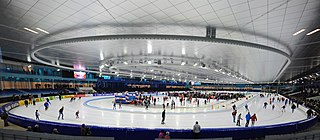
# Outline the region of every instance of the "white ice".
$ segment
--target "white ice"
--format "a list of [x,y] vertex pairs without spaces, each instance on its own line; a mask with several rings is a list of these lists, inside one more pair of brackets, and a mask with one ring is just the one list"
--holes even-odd
[[[200,107],[190,104],[189,106],[181,108],[177,107],[171,111],[170,106],[166,109],[168,113],[166,115],[165,124],[161,125],[161,117],[162,105],[157,105],[157,107],[150,106],[149,110],[145,110],[145,108],[140,106],[137,107],[133,105],[122,105],[122,109],[119,109],[117,104],[117,110],[112,110],[112,102],[114,98],[105,99],[106,97],[101,96],[99,97],[86,97],[69,103],[69,99],[57,100],[52,100],[51,105],[47,111],[44,111],[43,102],[39,102],[36,106],[29,105],[29,107],[21,106],[10,111],[10,113],[34,119],[34,113],[38,108],[40,115],[40,119],[43,120],[63,123],[80,124],[84,123],[88,125],[115,127],[144,128],[162,128],[185,129],[191,129],[195,122],[198,121],[202,128],[223,128],[238,127],[233,123],[231,113],[232,112],[231,107],[233,103],[230,101],[224,103],[223,102],[212,101],[210,102],[216,104],[212,110],[212,104],[204,105],[202,101]],[[264,102],[269,102],[269,98],[265,97],[262,98],[256,97],[248,103],[251,114],[256,113],[258,120],[255,125],[257,126],[278,124],[296,121],[306,119],[305,107],[301,106],[292,113],[289,105],[286,106],[286,112],[282,112],[280,108],[284,103],[275,101],[275,107],[274,111],[269,104],[266,110],[262,107]],[[59,109],[64,105],[64,120],[57,120]],[[243,128],[246,113],[244,107],[240,107],[237,111],[241,113],[244,120],[240,121]],[[78,109],[80,112],[80,118],[76,119],[75,113]],[[97,100],[87,102],[89,106],[85,106],[83,102],[97,98]],[[181,104],[177,100],[176,105]],[[244,101],[244,99],[239,101],[239,103]],[[226,106],[222,108],[223,103]]]

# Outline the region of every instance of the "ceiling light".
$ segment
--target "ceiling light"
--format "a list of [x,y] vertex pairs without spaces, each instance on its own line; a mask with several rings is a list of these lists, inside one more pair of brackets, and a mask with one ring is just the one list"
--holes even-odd
[[306,34],[307,36],[308,34],[308,36],[313,34],[319,31],[320,31],[320,29],[316,29]]
[[219,72],[219,70],[217,69],[213,70],[216,72]]
[[186,53],[185,47],[182,47],[182,55],[185,55]]
[[31,62],[31,58],[29,54],[27,57],[27,61],[30,62]]
[[102,51],[100,49],[100,60],[104,60],[104,56]]
[[57,71],[60,71],[60,69],[57,69]]
[[222,74],[225,74],[225,72],[222,72]]
[[182,62],[181,64],[182,66],[186,64],[186,62]]
[[302,29],[298,31],[293,34],[293,36],[297,35],[305,31],[305,29]]
[[197,66],[199,64],[197,63],[196,63],[192,66]]
[[39,33],[33,30],[28,28],[23,28],[26,30],[35,34],[39,34]]
[[152,62],[150,61],[146,62],[149,64],[152,64]]
[[38,30],[44,33],[49,34],[49,32],[44,30],[40,28],[35,28]]
[[126,65],[128,65],[128,62],[124,61],[126,62],[122,62]]

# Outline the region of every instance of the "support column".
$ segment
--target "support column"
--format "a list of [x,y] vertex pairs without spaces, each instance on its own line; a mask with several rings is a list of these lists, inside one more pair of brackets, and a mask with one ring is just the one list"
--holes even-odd
[[28,89],[32,89],[31,85],[31,81],[29,77],[28,79]]
[[11,89],[15,89],[15,81],[11,81],[11,87],[12,85]]
[[52,89],[54,89],[54,80],[52,78]]

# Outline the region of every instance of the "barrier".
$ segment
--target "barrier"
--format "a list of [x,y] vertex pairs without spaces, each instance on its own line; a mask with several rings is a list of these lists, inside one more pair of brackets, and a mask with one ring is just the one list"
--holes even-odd
[[[272,125],[263,126],[247,127],[220,128],[203,128],[201,131],[201,138],[212,138],[231,137],[234,139],[246,139],[251,138],[264,137],[267,135],[276,135],[292,133],[300,131],[308,128],[312,126],[317,123],[317,117],[312,117],[314,118],[287,123]],[[178,138],[185,139],[192,138],[192,126],[190,126],[190,129],[158,129],[136,128],[123,128],[111,127],[91,126],[87,126],[90,127],[92,132],[92,136],[114,137],[117,140],[128,140],[126,139],[135,140],[147,140],[154,139],[159,135],[160,130],[169,131],[172,138]],[[38,123],[42,132],[51,133],[53,128],[57,128],[61,134],[69,135],[73,135],[77,136],[80,135],[80,124],[73,124],[54,122],[45,121],[45,120],[38,121],[28,118],[12,114],[9,113],[9,122],[26,128],[28,126],[33,126]],[[0,112],[2,113],[4,109],[8,111],[20,105],[18,102],[12,102],[6,104],[2,106]]]

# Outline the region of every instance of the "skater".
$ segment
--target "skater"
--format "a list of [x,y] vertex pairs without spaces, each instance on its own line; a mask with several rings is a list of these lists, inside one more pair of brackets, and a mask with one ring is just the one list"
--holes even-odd
[[236,105],[235,104],[232,106],[233,110],[236,110]]
[[196,121],[195,125],[193,127],[193,135],[194,139],[199,139],[200,138],[200,134],[201,128],[199,124],[198,125],[198,121]]
[[23,101],[25,102],[24,103],[26,107],[28,107],[28,103],[29,104],[27,99]]
[[250,112],[248,112],[245,118],[246,118],[246,122],[245,127],[248,127],[249,123],[251,119],[251,117]]
[[275,107],[275,106],[273,103],[272,108],[273,111]]
[[153,99],[154,103],[154,107],[156,104],[157,99],[155,98]]
[[33,104],[35,107],[36,103],[36,100],[34,98],[33,100]]
[[200,102],[197,98],[197,107],[199,107]]
[[237,110],[234,110],[232,113],[233,118],[233,122],[236,123],[236,118]]
[[294,104],[292,104],[291,109],[292,109],[292,113],[294,113],[295,108],[296,110],[296,105]]
[[165,124],[164,120],[165,122],[165,108],[162,113],[162,119],[161,124]]
[[163,109],[165,109],[165,104],[163,102],[162,107],[163,105]]
[[205,106],[207,104],[207,100],[205,98],[204,102]]
[[76,119],[80,118],[79,117],[79,110],[77,110],[75,114],[76,115]]
[[64,111],[64,107],[63,106],[59,109],[59,113],[58,120],[60,119],[60,116],[62,116],[62,120],[64,120],[64,116],[63,111]]
[[147,101],[145,101],[146,110],[148,110],[149,104],[149,102]]
[[288,103],[288,99],[285,99],[285,107]]
[[173,109],[175,109],[175,101],[173,101]]
[[51,103],[49,98],[46,98],[46,100],[50,105]]
[[266,109],[268,104],[269,103],[265,102],[263,108],[265,108]]
[[282,112],[286,112],[285,109],[286,106],[284,104],[282,107]]
[[49,103],[47,102],[44,103],[45,110],[47,110],[49,106]]
[[120,100],[119,105],[119,109],[122,109],[122,104]]
[[245,108],[248,112],[249,111],[248,106],[246,103]]
[[62,98],[61,95],[61,94],[58,95],[59,97],[60,102]]
[[309,119],[313,116],[313,112],[312,109],[308,109],[310,110],[307,110],[306,114],[307,112],[307,118]]
[[242,120],[241,113],[239,113],[237,120],[237,121],[236,125],[239,126],[240,126],[241,122],[240,124],[240,120]]
[[36,110],[35,114],[36,120],[40,120],[39,117],[40,115],[38,110]]
[[252,124],[251,126],[255,126],[254,125],[257,120],[256,114],[255,113],[251,116],[251,120]]
[[113,105],[113,110],[116,110],[116,102],[114,100]]

